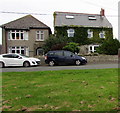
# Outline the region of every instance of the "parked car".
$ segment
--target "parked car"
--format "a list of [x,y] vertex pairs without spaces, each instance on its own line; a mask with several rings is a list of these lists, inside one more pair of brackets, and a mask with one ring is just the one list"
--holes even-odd
[[77,65],[86,64],[87,63],[87,59],[84,57],[79,56],[69,51],[59,50],[55,50],[57,51],[49,51],[45,56],[45,63],[51,65],[49,66],[60,65],[66,65],[73,64]]
[[34,58],[30,57],[32,58],[28,57],[18,54],[13,54],[7,53],[9,54],[1,54],[0,57],[0,67],[13,66],[25,66],[23,67],[35,66],[40,65],[40,60],[36,58]]

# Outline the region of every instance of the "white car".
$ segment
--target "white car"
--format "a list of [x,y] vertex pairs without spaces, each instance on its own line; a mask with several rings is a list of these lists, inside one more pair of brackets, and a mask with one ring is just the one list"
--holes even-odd
[[0,57],[0,67],[13,66],[25,66],[23,67],[35,66],[40,65],[40,60],[36,58],[28,57],[18,54],[14,53],[16,54],[10,53],[6,54],[1,54]]

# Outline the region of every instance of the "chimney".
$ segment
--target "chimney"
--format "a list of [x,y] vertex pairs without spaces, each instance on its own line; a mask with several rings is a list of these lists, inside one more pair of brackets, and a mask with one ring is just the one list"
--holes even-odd
[[100,13],[101,16],[105,16],[105,11],[102,7]]

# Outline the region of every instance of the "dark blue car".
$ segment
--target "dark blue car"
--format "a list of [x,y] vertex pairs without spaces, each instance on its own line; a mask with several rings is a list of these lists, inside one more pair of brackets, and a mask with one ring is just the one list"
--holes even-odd
[[60,65],[77,65],[86,64],[87,62],[86,58],[79,56],[69,51],[59,50],[55,50],[57,51],[49,51],[45,56],[45,63],[51,65],[49,66]]

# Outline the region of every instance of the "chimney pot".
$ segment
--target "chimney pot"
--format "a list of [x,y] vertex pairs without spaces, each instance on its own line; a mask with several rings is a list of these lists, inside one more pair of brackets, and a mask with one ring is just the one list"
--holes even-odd
[[105,11],[102,7],[100,13],[101,16],[105,16]]

